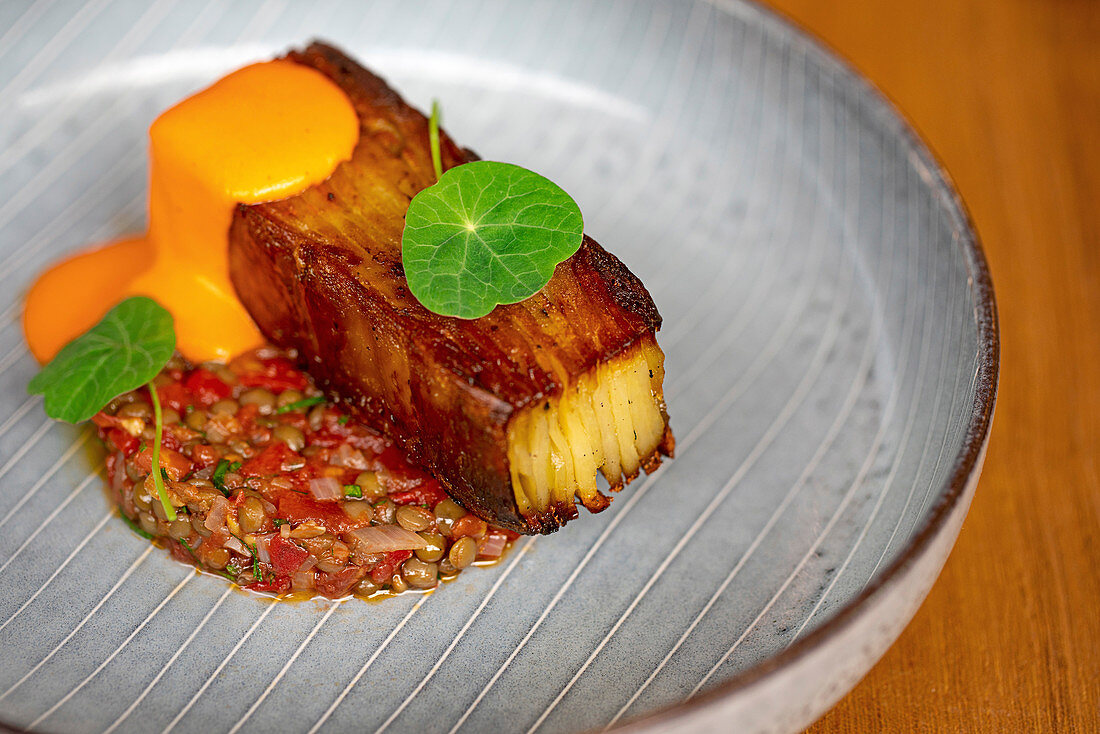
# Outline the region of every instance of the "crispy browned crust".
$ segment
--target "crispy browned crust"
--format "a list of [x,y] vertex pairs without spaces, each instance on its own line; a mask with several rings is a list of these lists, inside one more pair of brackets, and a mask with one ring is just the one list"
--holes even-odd
[[[548,532],[577,514],[575,506],[552,508],[547,523],[523,517],[516,508],[507,461],[507,425],[514,412],[539,399],[556,394],[567,381],[659,329],[661,319],[644,285],[616,258],[586,236],[577,254],[559,265],[547,287],[523,303],[501,306],[482,319],[464,320],[431,314],[409,293],[402,269],[400,244],[405,212],[413,195],[434,182],[426,118],[403,101],[385,82],[330,46],[316,43],[288,57],[324,73],[348,94],[361,120],[361,136],[351,160],[341,164],[326,182],[280,202],[238,207],[230,230],[230,274],[241,299],[267,338],[280,347],[296,349],[307,369],[331,395],[347,404],[358,416],[400,443],[412,458],[435,474],[457,501],[483,518],[521,532]],[[445,169],[477,158],[442,133],[441,144]]]

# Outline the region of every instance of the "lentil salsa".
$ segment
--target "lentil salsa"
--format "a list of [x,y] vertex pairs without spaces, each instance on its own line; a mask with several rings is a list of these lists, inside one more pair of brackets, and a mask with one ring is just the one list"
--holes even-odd
[[111,494],[135,532],[164,543],[174,558],[222,576],[243,588],[262,593],[373,597],[413,589],[430,589],[478,561],[497,560],[518,534],[488,524],[451,500],[433,477],[407,462],[397,447],[329,402],[287,354],[266,347],[240,355],[229,362],[192,365],[175,355],[153,381],[162,410],[163,434],[159,460],[168,498],[178,517],[169,521],[151,475],[155,415],[147,387],[120,395],[92,418],[107,450],[106,466]]

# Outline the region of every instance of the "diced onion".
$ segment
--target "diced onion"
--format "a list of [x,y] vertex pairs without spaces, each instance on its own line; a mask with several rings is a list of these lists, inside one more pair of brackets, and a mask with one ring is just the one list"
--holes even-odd
[[332,477],[319,478],[311,479],[309,483],[309,490],[313,497],[319,500],[334,500],[343,498],[343,493],[342,486],[336,478]]
[[233,551],[242,555],[250,555],[249,551],[235,536],[229,536],[223,544],[223,547]]
[[115,459],[115,470],[112,475],[111,488],[119,493],[123,488],[123,479],[125,476],[125,456],[120,452],[116,452]]
[[214,499],[213,504],[204,521],[204,526],[212,532],[217,532],[225,529],[227,512],[229,504],[224,497],[219,496]]
[[362,471],[368,468],[368,463],[365,457],[361,451],[352,448],[346,443],[342,443],[337,450],[331,460],[331,463],[348,468]]
[[362,554],[424,549],[428,544],[416,533],[395,525],[382,525],[380,526],[366,527],[355,530],[350,533],[358,539],[359,543],[357,551]]
[[229,433],[226,432],[223,427],[219,425],[217,421],[209,421],[205,428],[206,438],[213,443],[219,443],[224,441],[229,437]]
[[269,546],[271,539],[276,533],[255,535],[255,543],[256,553],[259,560],[264,563],[270,563]]
[[307,572],[297,572],[291,575],[291,581],[292,589],[296,591],[311,591],[314,587],[314,574],[311,570]]

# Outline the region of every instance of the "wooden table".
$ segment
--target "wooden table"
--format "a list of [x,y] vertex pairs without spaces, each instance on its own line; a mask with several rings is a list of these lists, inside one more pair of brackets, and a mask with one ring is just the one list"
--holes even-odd
[[988,457],[974,503],[943,574],[909,628],[867,678],[816,725],[811,732],[933,732],[1100,731],[1100,3],[1093,0],[772,0],[772,5],[845,56],[892,98],[942,160],[971,210],[990,262],[1000,315],[1002,346],[1000,393]]

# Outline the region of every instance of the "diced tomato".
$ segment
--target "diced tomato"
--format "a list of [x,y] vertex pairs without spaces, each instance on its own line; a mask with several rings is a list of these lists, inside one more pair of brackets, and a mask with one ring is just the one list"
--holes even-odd
[[[159,455],[160,465],[170,479],[177,481],[190,473],[192,466],[189,459],[176,451],[162,446]],[[142,471],[148,474],[152,469],[152,452],[151,447],[147,447],[132,457],[135,465]]]
[[160,453],[159,458],[161,466],[166,472],[170,479],[179,480],[191,472],[192,468],[190,460],[186,457],[174,450],[162,447]]
[[298,570],[310,553],[295,543],[277,534],[270,539],[268,551],[273,569],[278,576],[289,576]]
[[182,414],[191,402],[191,397],[182,383],[178,382],[172,382],[165,385],[157,387],[157,395],[162,405],[173,409]]
[[254,591],[280,594],[288,592],[291,587],[291,579],[287,576],[278,576],[275,578],[255,582],[244,587]]
[[208,444],[197,444],[192,450],[192,461],[201,468],[215,465],[220,457],[217,449]]
[[99,428],[110,428],[119,427],[122,425],[122,421],[118,417],[106,414],[102,410],[91,417],[91,421]]
[[315,590],[320,593],[331,598],[337,598],[347,595],[355,584],[367,574],[361,567],[350,565],[336,574],[316,574]]
[[105,460],[105,466],[107,479],[112,486],[115,486],[115,473],[119,468],[119,462],[122,457],[117,452],[107,453]]
[[424,505],[431,508],[448,497],[440,484],[437,480],[429,478],[420,485],[409,490],[391,493],[390,497],[396,504],[403,505],[413,504],[418,505]]
[[312,433],[310,440],[311,445],[327,448],[335,448],[344,443],[348,443],[348,435],[339,432],[328,430],[327,428],[323,428],[318,431]]
[[367,454],[369,458],[376,458],[384,453],[385,449],[390,445],[387,439],[378,434],[361,427],[359,427],[349,436],[348,440],[351,445]]
[[118,428],[112,428],[107,431],[107,440],[116,447],[119,451],[128,456],[138,449],[141,443],[140,439]]
[[345,443],[352,447],[361,451],[367,456],[368,460],[375,460],[388,446],[387,440],[359,425],[348,422],[341,425],[340,421],[341,415],[329,409],[325,414],[322,428],[312,433],[311,444],[329,448],[335,448]]
[[[259,407],[254,404],[248,404],[241,406],[234,416],[236,424],[236,430],[251,437],[255,435],[258,429],[256,421],[259,415]],[[270,430],[261,427],[260,430],[267,431],[269,438]]]
[[277,393],[290,389],[303,390],[307,384],[306,376],[295,368],[289,359],[280,357],[273,357],[259,360],[261,370],[239,375],[239,383],[247,387],[263,387]]
[[[401,450],[392,444],[387,444],[379,453],[378,461],[388,472],[393,482],[416,482],[425,475],[422,471],[409,464]],[[398,487],[404,489],[408,487]]]
[[324,465],[312,463],[308,461],[303,468],[284,476],[286,476],[293,484],[294,491],[304,494],[308,493],[309,483],[311,479],[322,477],[322,473],[321,469]]
[[398,567],[412,556],[413,552],[409,550],[402,550],[400,551],[394,551],[386,554],[382,561],[377,564],[370,573],[372,579],[376,584],[381,584],[387,581],[395,574]]
[[228,398],[232,393],[232,388],[210,371],[199,367],[188,374],[183,383],[186,390],[191,393],[195,404],[205,408],[222,399]]
[[308,419],[305,413],[297,411],[290,411],[279,416],[281,423],[291,426],[305,432],[308,430]]
[[244,462],[239,473],[245,476],[255,477],[270,476],[281,472],[284,464],[295,455],[284,442],[270,443],[260,453]]
[[195,564],[195,557],[184,547],[178,542],[170,542],[168,545],[169,552],[173,559],[184,563]]
[[162,431],[162,449],[166,448],[173,451],[178,451],[181,447],[181,443],[178,438],[169,431]]
[[370,519],[354,520],[346,514],[337,502],[322,502],[308,496],[291,491],[285,491],[278,496],[276,503],[280,517],[287,519],[295,523],[311,520],[322,525],[330,532],[339,534],[370,525]]
[[483,537],[487,531],[487,523],[474,515],[469,513],[453,523],[451,531],[452,539],[456,540],[464,536],[469,536],[477,539]]

